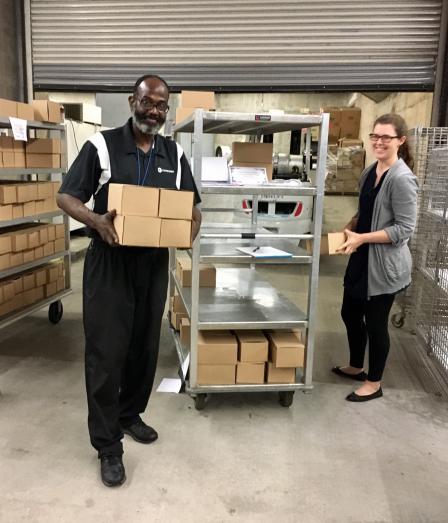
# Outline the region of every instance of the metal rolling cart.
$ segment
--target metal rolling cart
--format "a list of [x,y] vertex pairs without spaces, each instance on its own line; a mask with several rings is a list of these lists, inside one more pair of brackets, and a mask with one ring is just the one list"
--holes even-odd
[[[177,289],[189,316],[191,326],[189,378],[185,374],[187,392],[195,398],[195,405],[198,410],[204,408],[207,394],[225,392],[248,392],[271,391],[279,393],[280,404],[287,407],[292,404],[294,391],[301,390],[306,391],[312,389],[312,378],[320,246],[329,118],[328,114],[310,115],[260,115],[247,113],[210,112],[198,109],[189,117],[173,128],[174,133],[182,132],[193,133],[193,152],[195,181],[201,194],[226,195],[252,195],[252,212],[250,228],[230,226],[223,228],[216,224],[204,224],[189,254],[192,259],[192,288],[183,288],[175,278],[175,249],[170,250],[170,296]],[[291,186],[272,183],[266,185],[248,186],[237,186],[201,183],[202,135],[206,133],[261,135],[319,126],[318,159],[314,186]],[[238,329],[298,329],[306,329],[306,347],[304,367],[297,370],[295,383],[282,384],[232,385],[200,385],[197,381],[197,339],[199,330]],[[313,218],[310,234],[276,234],[257,227],[258,201],[261,196],[313,196]],[[308,299],[306,312],[302,311],[260,276],[255,269],[255,264],[305,264],[309,269]],[[247,268],[218,268],[217,273],[217,288],[199,288],[199,262],[246,265]],[[235,247],[271,245],[287,251],[293,255],[286,259],[255,259],[238,251]],[[172,328],[176,349],[182,367],[188,355],[176,331]],[[312,240],[312,253],[299,246],[300,240]]]
[[[0,229],[16,225],[43,221],[57,223],[64,223],[65,237],[65,246],[64,250],[28,263],[13,267],[0,271],[0,280],[22,273],[46,264],[54,259],[63,259],[65,272],[64,281],[64,289],[33,304],[11,312],[0,317],[0,328],[7,326],[24,317],[48,306],[48,318],[50,322],[55,324],[59,322],[63,315],[63,307],[61,299],[71,293],[70,256],[70,241],[68,216],[60,210],[47,212],[6,221],[0,221]],[[55,124],[32,121],[27,121],[28,135],[43,131],[52,137],[60,137],[62,147],[61,168],[25,168],[21,167],[13,168],[0,167],[0,180],[10,180],[14,178],[21,180],[26,180],[31,183],[44,180],[53,181],[58,181],[62,179],[62,175],[66,172],[66,162],[67,156],[65,130],[64,125]],[[8,118],[0,118],[0,128],[7,129],[12,127]]]

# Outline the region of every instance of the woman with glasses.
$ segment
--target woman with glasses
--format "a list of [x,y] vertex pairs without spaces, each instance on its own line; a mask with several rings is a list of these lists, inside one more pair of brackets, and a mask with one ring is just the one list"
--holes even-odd
[[[368,401],[382,396],[381,381],[389,350],[388,318],[396,294],[406,288],[411,283],[411,255],[407,244],[415,227],[417,206],[417,180],[411,170],[412,160],[406,139],[407,125],[401,116],[392,113],[381,116],[374,122],[373,131],[369,136],[375,162],[363,171],[360,181],[360,191],[358,211],[345,228],[346,240],[340,247],[339,251],[351,255],[349,260],[344,279],[344,294],[341,315],[346,327],[350,354],[349,365],[331,369],[337,375],[361,382],[361,387],[346,397],[347,401],[358,402]],[[368,372],[364,372],[364,360],[367,341],[369,349]]]

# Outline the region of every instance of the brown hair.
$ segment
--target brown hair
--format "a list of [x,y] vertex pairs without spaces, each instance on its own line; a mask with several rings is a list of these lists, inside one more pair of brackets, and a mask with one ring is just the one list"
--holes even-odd
[[[407,137],[408,129],[407,125],[404,119],[399,115],[395,113],[389,113],[381,116],[376,119],[373,126],[374,127],[378,124],[389,124],[393,126],[395,130],[396,135],[400,138],[404,136]],[[414,162],[412,155],[411,155],[407,140],[398,148],[398,155],[408,166],[411,170],[413,168]]]

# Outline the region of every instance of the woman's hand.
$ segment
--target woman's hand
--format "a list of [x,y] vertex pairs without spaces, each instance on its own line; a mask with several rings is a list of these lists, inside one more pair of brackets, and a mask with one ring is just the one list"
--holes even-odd
[[336,251],[346,254],[351,254],[357,250],[361,245],[365,243],[363,235],[349,230],[350,229],[345,229],[344,232],[346,236],[346,240]]

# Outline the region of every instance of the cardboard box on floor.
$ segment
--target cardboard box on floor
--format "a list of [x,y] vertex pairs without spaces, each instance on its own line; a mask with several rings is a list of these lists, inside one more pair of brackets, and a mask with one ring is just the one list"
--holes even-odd
[[[184,287],[191,287],[192,281],[191,259],[186,257],[184,258],[177,258],[176,263],[176,277],[179,283]],[[199,273],[199,287],[216,287],[216,269],[214,266],[206,264],[200,264]]]
[[262,167],[266,168],[268,180],[272,180],[272,173],[273,167],[272,163],[273,147],[273,143],[260,143],[238,142],[232,142],[232,161],[234,166],[247,167]]
[[300,342],[300,337],[296,332],[275,331],[268,333],[269,339],[270,361],[274,364],[276,368],[282,368],[289,367],[294,368],[299,367],[303,367],[304,363],[305,348],[304,344]]
[[236,365],[217,365],[199,364],[197,371],[197,382],[201,385],[231,385],[235,384],[236,372]]
[[241,331],[235,331],[238,342],[238,362],[255,363],[260,363],[268,360],[268,340],[262,331],[239,330]]
[[236,365],[237,361],[237,357],[238,347],[236,338],[228,331],[199,331],[198,334],[197,350],[198,356],[198,364],[203,365]]
[[259,384],[264,383],[265,369],[265,363],[246,363],[238,362],[236,370],[236,384]]

